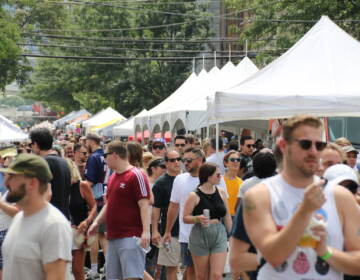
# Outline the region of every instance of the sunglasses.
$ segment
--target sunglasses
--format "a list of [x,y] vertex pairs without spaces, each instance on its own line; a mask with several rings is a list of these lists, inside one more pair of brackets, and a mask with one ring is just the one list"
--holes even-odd
[[166,159],[166,161],[171,162],[173,163],[177,161],[181,161],[183,159],[180,157],[176,157],[178,158]]
[[104,153],[103,157],[106,159],[108,155],[112,154],[114,152],[106,152],[108,153]]
[[[87,152],[81,152],[84,156],[87,155]],[[105,155],[104,156],[105,158]]]
[[197,159],[198,158],[192,159],[194,158],[185,158],[184,157],[183,162],[192,163],[192,161]]
[[314,141],[314,142],[310,140],[304,139],[298,140],[300,139],[294,139],[294,141],[298,142],[300,147],[305,150],[309,150],[312,146],[313,142],[314,143],[317,151],[323,151],[327,144],[326,142],[318,141]]
[[242,160],[239,158],[229,158],[228,161],[233,162],[239,162]]
[[255,148],[255,144],[247,144],[247,146],[246,144],[247,148]]
[[163,169],[166,169],[166,166],[163,164],[157,166],[161,168]]
[[185,147],[187,145],[185,144],[175,144],[176,147]]
[[162,150],[166,147],[162,145],[157,145],[152,147],[154,150],[159,149],[157,150]]
[[217,178],[221,178],[221,174],[219,173],[217,174],[216,175]]

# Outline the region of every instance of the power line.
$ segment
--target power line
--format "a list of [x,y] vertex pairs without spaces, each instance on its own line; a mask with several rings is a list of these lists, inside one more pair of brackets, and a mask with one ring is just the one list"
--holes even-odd
[[[120,0],[122,1],[103,1],[100,3],[113,4],[119,3],[126,4],[138,4],[145,5],[143,4],[156,5],[168,5],[189,4],[193,4],[197,5],[213,3],[219,3],[219,0],[211,0],[191,1],[193,2],[188,1],[184,1],[164,2],[154,2],[146,0],[128,1],[124,1]],[[77,5],[85,3],[83,2],[85,1],[79,2],[81,1],[69,1],[65,2],[59,1],[48,1],[47,4],[64,5]],[[93,2],[95,5],[99,2]],[[89,2],[91,1],[87,1],[85,2]]]
[[[75,49],[87,49],[91,50],[108,51],[115,51],[119,50],[124,51],[136,51],[155,52],[159,52],[190,53],[214,53],[214,50],[197,50],[175,49],[154,49],[132,48],[128,48],[106,47],[102,47],[82,46],[64,45],[52,44],[48,44],[22,43],[17,43],[17,45],[22,46],[26,46],[45,47],[54,48]],[[234,50],[230,52],[234,53],[244,53],[244,51],[239,51]],[[218,53],[228,53],[228,51],[215,51]]]
[[[185,21],[176,23],[159,25],[149,26],[123,28],[119,29],[109,29],[87,30],[74,30],[54,29],[38,29],[38,32],[46,31],[47,32],[110,32],[125,31],[134,30],[155,29],[159,28],[168,27],[182,25],[207,20],[201,17],[201,19],[197,19],[189,21]],[[277,0],[270,3],[262,4],[263,5],[258,5],[240,10],[230,12],[225,14],[221,14],[209,16],[209,15],[205,17],[215,18],[219,18],[233,20],[239,20],[239,18],[232,18],[226,17],[233,14],[240,13],[248,11],[255,9],[259,7],[275,4],[279,2],[283,2],[285,0]],[[146,10],[152,12],[164,13],[174,15],[176,15],[172,12],[168,12],[153,10]],[[77,3],[81,3],[85,4],[89,3],[105,5],[98,2],[74,2]],[[199,17],[199,15],[191,15],[192,16]],[[190,14],[180,14],[183,15],[188,15]],[[246,21],[241,22],[245,23]],[[129,7],[124,7],[127,8]]]
[[[192,40],[170,39],[172,40],[166,39],[138,39],[119,37],[92,37],[70,36],[57,35],[45,34],[32,34],[32,35],[40,37],[56,39],[81,40],[79,41],[108,41],[119,42],[142,43],[157,43],[180,44],[193,44],[216,43],[229,43],[227,42],[235,43],[239,42],[238,39],[223,38],[225,39],[218,38],[214,40],[212,39],[202,39]],[[23,33],[22,35],[27,35],[27,33]]]
[[[83,56],[60,56],[50,55],[38,54],[24,53],[20,55],[26,57],[49,58],[63,59],[86,60],[101,60],[105,61],[109,60],[130,61],[138,60],[141,61],[168,61],[166,60],[177,61],[186,60],[191,61],[194,59],[202,60],[203,59],[209,60],[214,60],[214,57],[159,57],[120,57],[116,56],[110,57],[105,57]],[[233,58],[242,58],[246,56],[244,55],[233,55],[235,56],[231,56]],[[220,59],[224,58],[228,59],[230,57],[229,56],[216,56],[218,57],[215,57]],[[249,53],[249,56],[252,57],[256,54]]]

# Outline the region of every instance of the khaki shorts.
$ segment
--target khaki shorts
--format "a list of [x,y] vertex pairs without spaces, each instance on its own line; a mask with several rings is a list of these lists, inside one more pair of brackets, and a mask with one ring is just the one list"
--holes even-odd
[[180,248],[180,244],[177,238],[172,237],[171,240],[171,249],[170,251],[165,248],[160,248],[159,250],[158,261],[158,265],[173,267],[177,267],[179,265],[180,261],[180,257],[181,253]]

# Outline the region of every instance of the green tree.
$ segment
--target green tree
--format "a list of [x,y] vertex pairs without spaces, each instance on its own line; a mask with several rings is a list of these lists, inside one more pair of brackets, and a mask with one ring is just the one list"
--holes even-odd
[[[24,91],[26,96],[39,100],[46,100],[47,105],[60,107],[67,112],[80,107],[93,112],[108,106],[112,106],[126,116],[130,116],[145,108],[149,109],[157,104],[174,91],[185,79],[191,68],[191,62],[185,63],[175,63],[145,60],[99,62],[89,61],[64,61],[46,60],[39,64],[31,81]],[[39,48],[43,54],[62,55],[116,57],[142,57],[190,56],[186,53],[176,52],[169,53],[171,49],[188,50],[199,50],[199,45],[159,43],[150,42],[148,43],[131,41],[134,39],[166,39],[170,38],[179,39],[198,37],[208,37],[207,20],[193,22],[197,18],[205,13],[199,9],[194,9],[194,1],[174,6],[170,4],[171,0],[159,0],[148,4],[125,6],[128,4],[114,5],[104,4],[99,1],[99,5],[79,5],[71,7],[71,19],[63,25],[63,34],[73,37],[83,37],[75,40],[64,40],[52,39],[51,43],[71,45],[73,48]],[[132,30],[131,26],[153,26],[155,25],[170,25],[164,28]],[[170,11],[175,14],[186,14],[190,17],[178,15],[167,16],[153,12]],[[86,38],[100,37],[105,41],[86,40]],[[61,71],[57,71],[54,78],[54,72],[46,68],[57,69],[61,64]],[[185,20],[190,23],[181,25],[171,25]],[[112,38],[129,38],[128,42],[114,39]],[[96,32],[89,32],[89,30],[99,30]]]
[[[260,64],[264,65],[270,62],[276,57],[280,55],[288,49],[308,31],[322,15],[327,15],[333,20],[360,20],[360,5],[359,1],[353,0],[346,1],[332,0],[315,0],[311,1],[305,0],[285,0],[281,1],[267,0],[250,0],[246,1],[232,0],[227,0],[228,7],[232,9],[240,9],[254,7],[249,12],[245,14],[240,41],[249,40],[249,49],[259,50],[256,60]],[[356,38],[360,38],[360,24],[353,22],[340,22],[336,23]]]

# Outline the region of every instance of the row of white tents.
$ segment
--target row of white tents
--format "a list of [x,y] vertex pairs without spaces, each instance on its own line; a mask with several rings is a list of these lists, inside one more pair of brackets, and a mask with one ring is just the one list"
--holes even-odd
[[[295,114],[305,113],[321,116],[360,116],[359,104],[360,98],[360,87],[358,76],[360,72],[360,43],[340,28],[327,17],[323,16],[296,44],[280,57],[259,71],[247,56],[236,66],[229,62],[220,70],[216,66],[207,73],[204,69],[197,75],[193,72],[176,91],[159,104],[148,111],[144,110],[128,120],[111,108],[103,110],[86,120],[81,120],[82,126],[87,131],[105,132],[112,136],[133,136],[147,132],[150,136],[156,133],[175,132],[182,127],[188,130],[195,130],[215,124],[218,132],[219,124],[254,129],[267,129],[269,119],[286,118]],[[75,111],[71,117],[67,116],[57,121],[59,125],[74,120]]]

